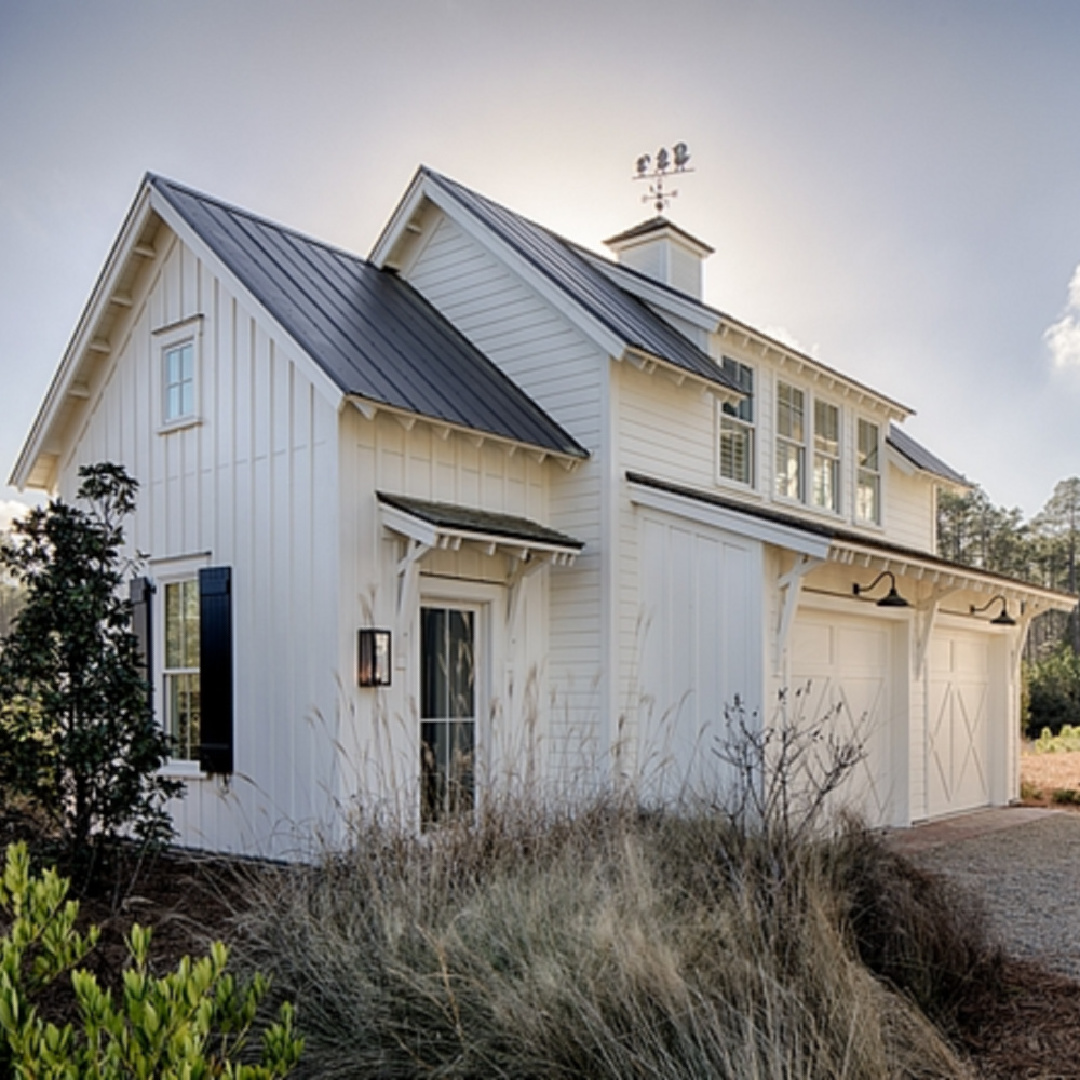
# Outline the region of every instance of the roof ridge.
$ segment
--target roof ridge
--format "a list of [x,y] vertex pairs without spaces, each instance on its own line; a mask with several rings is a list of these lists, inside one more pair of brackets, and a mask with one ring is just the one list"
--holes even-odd
[[185,195],[228,212],[302,241],[322,248],[327,251],[368,266],[375,266],[367,258],[340,246],[279,222],[271,218],[171,179],[148,171],[145,178],[152,186],[167,193],[167,189],[173,189]]

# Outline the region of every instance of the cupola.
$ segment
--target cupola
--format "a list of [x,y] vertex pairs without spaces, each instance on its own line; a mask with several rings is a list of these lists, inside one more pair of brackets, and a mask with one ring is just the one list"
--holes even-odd
[[698,300],[703,298],[703,260],[714,252],[713,248],[680,228],[663,216],[656,216],[610,238],[605,242],[620,264]]

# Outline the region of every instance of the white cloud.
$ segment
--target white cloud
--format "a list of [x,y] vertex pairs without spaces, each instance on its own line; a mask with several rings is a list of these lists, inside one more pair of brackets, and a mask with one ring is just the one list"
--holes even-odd
[[1068,287],[1068,302],[1059,320],[1051,325],[1044,333],[1043,337],[1049,346],[1054,365],[1058,367],[1067,367],[1080,366],[1080,265],[1073,274]]
[[4,532],[11,528],[13,521],[23,516],[30,510],[30,506],[17,500],[0,500],[0,532]]

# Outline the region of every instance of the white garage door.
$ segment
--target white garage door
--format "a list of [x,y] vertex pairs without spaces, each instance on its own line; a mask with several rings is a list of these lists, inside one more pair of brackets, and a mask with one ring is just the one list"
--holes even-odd
[[889,824],[896,799],[890,765],[892,694],[892,627],[887,621],[804,611],[797,616],[793,632],[792,653],[793,686],[788,688],[789,706],[804,723],[813,723],[829,717],[829,727],[839,739],[859,741],[865,749],[865,757],[854,769],[838,800],[862,812],[871,825]]
[[927,796],[929,816],[939,816],[987,805],[990,800],[990,641],[983,635],[941,630],[935,633],[931,643],[930,662],[929,705],[927,720]]

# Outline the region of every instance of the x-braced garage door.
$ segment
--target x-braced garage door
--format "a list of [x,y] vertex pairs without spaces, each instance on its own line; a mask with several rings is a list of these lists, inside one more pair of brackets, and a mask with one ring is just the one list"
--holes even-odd
[[995,704],[991,694],[991,651],[997,639],[964,631],[938,629],[931,640],[927,726],[927,799],[929,816],[934,817],[987,805],[991,800],[992,775],[991,734],[994,726]]
[[792,684],[786,691],[789,714],[808,726],[827,718],[827,727],[839,740],[859,743],[865,752],[838,796],[842,803],[862,812],[870,825],[891,824],[896,782],[890,771],[893,718],[893,627],[889,621],[803,610],[796,618],[792,643]]

